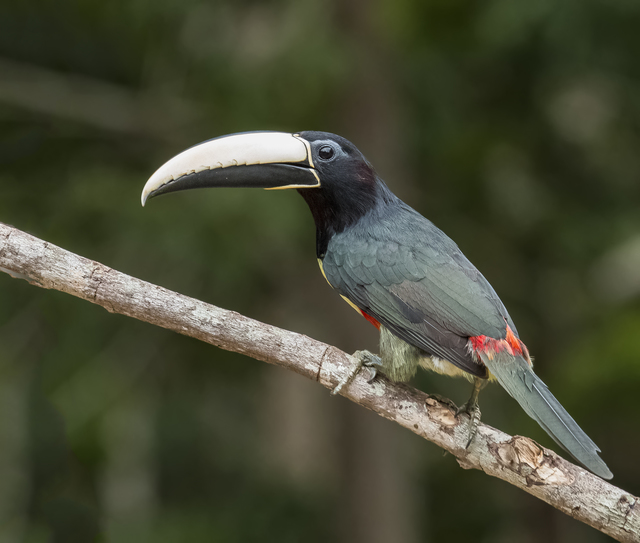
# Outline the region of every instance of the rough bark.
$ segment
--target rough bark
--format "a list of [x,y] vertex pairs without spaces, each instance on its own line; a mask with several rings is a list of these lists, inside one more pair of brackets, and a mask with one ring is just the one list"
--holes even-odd
[[[44,288],[59,290],[99,305],[111,312],[123,314],[299,373],[331,389],[348,373],[353,364],[350,356],[336,348],[305,336],[253,320],[237,313],[219,308],[127,275],[48,243],[0,222],[0,270]],[[466,450],[467,417],[456,418],[451,407],[435,398],[406,385],[393,384],[382,378],[369,384],[364,376],[357,376],[350,385],[343,388],[342,395],[436,444],[455,456],[464,469],[478,469],[512,484],[575,518],[622,542],[640,542],[640,499],[571,463],[526,437],[509,435],[482,423],[471,446]]]

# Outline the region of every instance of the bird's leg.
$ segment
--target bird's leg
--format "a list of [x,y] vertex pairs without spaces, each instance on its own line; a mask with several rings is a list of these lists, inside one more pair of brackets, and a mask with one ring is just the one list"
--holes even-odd
[[368,380],[369,383],[373,381],[377,374],[377,368],[382,367],[382,363],[381,358],[366,350],[362,351],[357,351],[352,355],[356,360],[356,364],[345,378],[340,381],[336,387],[332,390],[331,394],[334,395],[338,394],[343,387],[349,384],[361,369],[363,366],[371,369],[371,374]]
[[462,413],[468,414],[470,418],[468,440],[466,446],[468,448],[476,434],[478,425],[481,417],[481,413],[478,402],[478,397],[480,392],[484,387],[488,381],[474,376],[474,382],[471,396],[467,402],[456,410],[456,417]]

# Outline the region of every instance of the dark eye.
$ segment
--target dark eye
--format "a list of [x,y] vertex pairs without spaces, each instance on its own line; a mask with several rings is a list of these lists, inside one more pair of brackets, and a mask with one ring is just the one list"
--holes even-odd
[[318,155],[320,159],[325,160],[329,160],[333,158],[335,153],[335,150],[330,146],[326,145],[326,146],[321,147],[318,152]]

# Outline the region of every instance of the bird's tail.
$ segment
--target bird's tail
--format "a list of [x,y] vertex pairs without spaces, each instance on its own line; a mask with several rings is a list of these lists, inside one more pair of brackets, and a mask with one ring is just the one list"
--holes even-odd
[[517,401],[527,414],[531,417],[564,449],[586,468],[604,479],[611,479],[613,475],[602,459],[598,456],[599,448],[584,432],[549,390],[545,384],[533,371],[530,365],[522,356],[512,355],[506,351],[490,354],[476,351],[482,361],[506,391]]

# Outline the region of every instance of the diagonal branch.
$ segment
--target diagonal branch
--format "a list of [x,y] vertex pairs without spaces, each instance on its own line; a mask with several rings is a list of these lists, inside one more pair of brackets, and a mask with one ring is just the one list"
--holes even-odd
[[[302,335],[253,320],[232,311],[225,310],[132,277],[43,241],[0,222],[0,270],[44,288],[59,290],[99,305],[111,312],[123,314],[266,362],[284,367],[318,382],[331,389],[349,372],[352,362],[349,356],[336,348]],[[370,384],[360,375],[341,392],[345,397],[393,421],[450,452],[464,469],[479,469],[492,476],[505,480],[573,517],[622,542],[640,542],[640,499],[610,484],[525,437],[508,435],[482,423],[471,446],[465,450],[467,418],[457,419],[451,407],[409,386],[393,384],[382,378]]]

